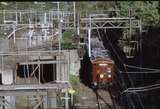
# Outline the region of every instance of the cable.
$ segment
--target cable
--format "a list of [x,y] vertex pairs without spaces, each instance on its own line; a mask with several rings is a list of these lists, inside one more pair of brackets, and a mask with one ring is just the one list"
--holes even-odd
[[[121,62],[125,69],[125,70],[127,74],[127,69],[124,65],[124,63],[114,48],[112,44],[107,35],[106,36],[107,40],[108,40],[111,47],[114,52],[119,60]],[[107,33],[106,32],[106,28],[105,31],[106,35]]]
[[[108,37],[107,36],[107,35],[106,36],[107,40],[108,40],[111,47],[114,52],[119,60],[122,64],[124,63],[116,51],[112,45],[112,44]],[[105,35],[106,33],[107,34],[106,29],[105,30]]]
[[[129,80],[131,84],[131,86],[135,87],[134,86],[133,82],[129,75],[127,71],[127,68],[124,63],[122,63],[125,69]],[[142,108],[144,109],[144,106],[141,99],[140,98],[138,94],[137,96],[139,101]],[[118,54],[115,50],[116,54],[117,56]],[[111,43],[111,45],[112,45],[112,44]],[[123,61],[122,60],[122,62],[123,62]]]
[[142,69],[147,70],[151,70],[160,71],[160,69],[155,69],[149,68],[139,67],[131,65],[124,64],[124,66],[131,68]]
[[134,89],[126,90],[121,94],[128,93],[141,92],[154,90],[159,89],[160,89],[160,86],[156,86],[158,87],[154,87],[143,89]]
[[[127,73],[127,69],[125,65],[124,64],[124,63],[116,51],[112,45],[112,44],[107,36],[108,35],[106,35],[107,41],[108,39],[110,46],[111,44],[112,49],[120,61],[124,67],[127,75],[132,86],[134,86],[134,85],[130,77]],[[144,105],[143,105],[141,100],[139,99],[141,105],[143,109],[144,109]],[[135,107],[132,103],[132,107],[135,108]],[[106,33],[106,29],[105,32]],[[120,74],[120,76],[121,76],[121,75]],[[130,100],[131,100],[131,99],[130,98]],[[132,100],[132,102],[133,102],[133,101]]]
[[[122,83],[125,83],[121,74],[120,74],[120,76],[119,76],[122,81],[122,82],[118,80],[117,82],[118,82],[121,88],[123,89],[123,85],[124,85],[124,86],[127,89],[127,87],[126,84],[124,84],[122,85]],[[130,96],[126,94],[126,96],[128,100],[125,100],[128,101],[129,103],[131,103],[131,106],[135,109],[135,107],[131,98],[130,98]],[[119,91],[119,93],[121,97],[121,91]],[[121,99],[121,104],[124,101]],[[125,102],[124,104],[126,104]],[[130,101],[130,102],[129,101]]]
[[[109,39],[107,38],[109,37],[106,37],[109,42],[110,45],[113,51],[116,55],[120,62],[123,64],[123,62],[120,57],[115,50],[112,45]],[[135,107],[133,103],[133,102],[130,97],[127,95],[125,96],[128,96],[130,102],[130,99],[131,101],[131,106],[135,109]],[[123,82],[124,83],[125,83],[121,75],[120,73],[120,77]],[[127,88],[126,83],[125,85],[124,85],[127,90]],[[107,35],[106,31],[105,29],[105,32]]]
[[155,85],[151,85],[140,87],[132,88],[128,88],[128,90],[138,90],[148,88],[160,86],[160,84],[153,84]]
[[[151,74],[160,73],[160,71],[144,71],[142,72],[127,72],[128,74],[141,74],[139,73],[146,74],[144,73],[148,74]],[[122,73],[126,73],[126,72],[120,71],[118,72]]]

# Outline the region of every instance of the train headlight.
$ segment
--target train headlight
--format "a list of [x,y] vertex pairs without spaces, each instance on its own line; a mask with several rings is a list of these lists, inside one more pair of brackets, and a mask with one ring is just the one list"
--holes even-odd
[[96,86],[97,86],[97,82],[94,82],[93,85]]
[[100,77],[101,79],[104,78],[104,74],[100,74]]
[[111,78],[112,77],[111,74],[108,74],[108,78]]

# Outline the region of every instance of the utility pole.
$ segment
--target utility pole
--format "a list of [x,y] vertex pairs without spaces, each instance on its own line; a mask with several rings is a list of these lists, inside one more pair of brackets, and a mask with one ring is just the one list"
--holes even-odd
[[88,49],[89,57],[91,57],[91,16],[89,16],[89,22],[88,35]]
[[79,23],[80,19],[80,16],[78,12],[77,17],[77,34],[79,37],[80,33],[80,21]]
[[62,20],[61,18],[60,20],[60,5],[59,4],[61,3],[57,2],[57,6],[58,10],[57,8],[58,12],[58,29],[60,30],[59,33],[60,31],[59,42],[59,52],[61,49],[61,44],[62,32],[62,26],[61,28],[62,24],[61,26]]

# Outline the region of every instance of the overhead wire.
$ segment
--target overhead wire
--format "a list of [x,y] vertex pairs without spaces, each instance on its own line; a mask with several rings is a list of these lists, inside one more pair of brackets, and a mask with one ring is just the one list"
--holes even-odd
[[[130,82],[132,87],[136,87],[134,85],[134,83],[129,74],[127,70],[126,64],[124,63],[122,63],[125,69]],[[141,100],[140,95],[136,94],[138,98],[140,104],[143,109],[145,108],[142,102],[142,98]],[[113,33],[114,33],[114,32],[113,31]],[[115,51],[116,51],[116,50],[115,49]],[[117,54],[118,54],[118,53],[117,52]]]
[[[132,80],[129,75],[130,74],[127,74],[127,69],[125,65],[124,64],[124,63],[114,48],[112,44],[107,35],[106,30],[105,28],[106,37],[109,42],[110,45],[112,49],[118,58],[119,60],[122,64],[123,65],[127,75],[129,80],[131,84],[131,86],[135,87],[134,86],[133,81]],[[141,107],[144,109],[144,106],[141,100],[142,99],[139,99]],[[132,107],[135,108],[135,107],[132,103]],[[138,98],[140,98],[139,96]],[[130,100],[131,100],[131,99],[130,98]]]
[[[140,97],[137,92],[141,92],[153,90],[158,89],[160,88],[160,85],[159,87],[160,84],[154,84],[154,85],[147,86],[135,88],[128,88],[123,92],[129,92],[136,93],[137,97],[139,97],[140,100]],[[147,73],[159,73],[160,71],[160,69],[156,69],[148,68],[139,67],[131,65],[123,64],[125,67],[126,68],[127,67],[140,69],[149,70],[155,71],[153,72],[144,72]],[[142,101],[141,104],[143,107],[144,109],[143,103],[142,105]],[[143,72],[142,72],[140,73],[145,73]],[[117,52],[116,55],[118,54]],[[122,60],[121,62],[123,62]]]
[[[128,78],[132,86],[134,86],[134,84],[127,71],[127,67],[129,68],[133,68],[147,70],[151,71],[150,70],[155,72],[153,73],[155,73],[160,71],[160,69],[156,69],[146,68],[134,66],[125,64],[118,54],[116,50],[114,48],[107,35],[106,37],[109,42],[109,44],[110,44],[112,49],[116,55],[116,56],[118,59],[122,64],[124,68],[126,73],[128,76]],[[137,94],[139,101],[140,99],[140,103],[142,107],[143,108],[144,108],[144,104],[143,106],[140,96]],[[127,90],[132,90],[128,88],[127,88]],[[140,73],[144,73],[145,72],[142,72]],[[145,73],[149,73],[147,72],[146,71]],[[154,72],[148,72],[151,73],[152,73]],[[125,87],[127,87],[126,84]],[[99,31],[98,34],[99,36]],[[136,73],[138,73],[137,71]],[[122,71],[121,70],[121,72],[122,72]],[[120,77],[121,77],[121,76],[120,75]],[[122,79],[123,81],[123,78]]]
[[124,66],[131,68],[141,69],[146,70],[151,70],[154,71],[152,70],[156,71],[160,71],[160,69],[147,68],[134,66],[135,65],[130,65],[124,64]]
[[[117,53],[112,45],[112,44],[108,38],[109,37],[106,37],[112,49],[121,63],[123,64],[123,62],[119,55]],[[132,101],[130,102],[132,107],[135,109],[135,107],[131,98],[127,95],[126,96],[130,99],[127,101]],[[126,89],[127,89],[127,87],[125,83],[122,75],[120,73],[120,77],[122,81],[123,82]],[[106,33],[107,34],[106,29],[105,30],[105,35]],[[125,69],[126,71],[126,68]],[[106,35],[106,36],[107,36],[107,35]]]
[[157,89],[160,89],[160,86],[155,86],[153,87],[140,89],[128,89],[122,92],[121,94],[127,93],[131,93],[140,92],[149,91]]
[[[145,72],[126,72],[129,73],[159,73],[160,71],[160,69],[147,68],[139,67],[131,65],[123,64],[127,67],[134,68],[146,70],[151,70],[153,71]],[[158,89],[160,87],[155,87],[157,88],[153,88],[141,90],[138,91],[149,91],[153,89]],[[156,86],[157,84],[153,85],[151,86]],[[131,90],[131,88],[127,88],[130,90]],[[145,88],[147,88],[146,86]],[[159,84],[158,83],[158,85],[159,85]],[[132,88],[132,90],[133,90],[133,89]]]
[[131,88],[126,89],[128,90],[132,90],[133,89],[137,90],[142,89],[155,87],[160,86],[160,84],[152,84],[154,85],[150,85],[141,87]]
[[[151,74],[160,73],[160,71],[144,71],[138,72],[136,71],[134,72],[129,71],[126,73],[131,74],[141,74],[139,73],[146,74]],[[125,73],[127,72],[121,71],[119,70],[120,73]]]
[[[99,98],[104,101],[107,106],[112,109],[112,108],[102,97],[98,94],[98,90],[95,91],[97,98],[97,103],[98,101],[99,102],[98,98]],[[96,29],[98,34],[99,41],[103,41],[102,40],[101,38],[102,38],[100,34],[98,29]],[[113,101],[113,97],[112,99],[111,97],[114,109],[116,109],[115,105]],[[98,108],[100,104],[98,103]],[[104,45],[103,48],[105,49]]]

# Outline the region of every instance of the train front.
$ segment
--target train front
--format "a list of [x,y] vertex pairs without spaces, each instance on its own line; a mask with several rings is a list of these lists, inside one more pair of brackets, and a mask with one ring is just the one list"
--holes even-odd
[[111,84],[112,86],[112,82],[114,78],[115,67],[114,62],[111,58],[110,56],[110,52],[107,50],[100,48],[95,48],[97,49],[92,49],[91,55],[92,69],[92,84],[93,88],[106,88],[110,86]]

